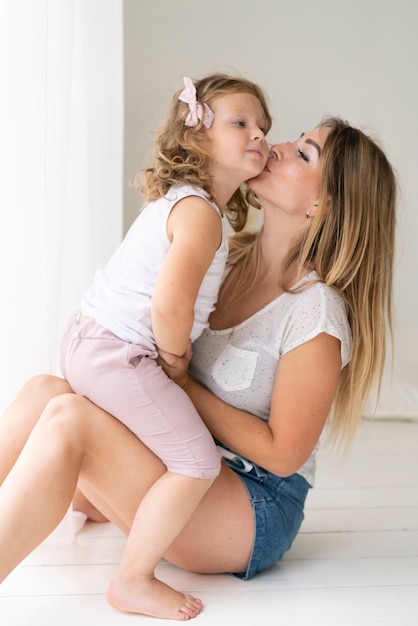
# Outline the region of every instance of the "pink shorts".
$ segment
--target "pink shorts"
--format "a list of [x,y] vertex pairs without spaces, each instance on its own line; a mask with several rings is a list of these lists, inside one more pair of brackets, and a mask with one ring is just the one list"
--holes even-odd
[[220,457],[212,436],[204,424],[186,393],[168,377],[150,352],[138,345],[125,342],[90,318],[77,323],[79,316],[73,315],[64,334],[61,349],[61,367],[63,375],[68,381],[75,392],[86,397],[121,421],[148,447],[163,461],[169,471],[198,478],[213,479],[220,472]]

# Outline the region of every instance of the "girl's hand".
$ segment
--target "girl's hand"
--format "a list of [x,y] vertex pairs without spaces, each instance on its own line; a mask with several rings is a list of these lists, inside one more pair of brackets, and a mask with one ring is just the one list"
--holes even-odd
[[169,377],[181,387],[185,386],[188,380],[188,369],[192,354],[191,342],[189,342],[185,353],[180,357],[162,350],[158,349],[158,357],[157,361]]

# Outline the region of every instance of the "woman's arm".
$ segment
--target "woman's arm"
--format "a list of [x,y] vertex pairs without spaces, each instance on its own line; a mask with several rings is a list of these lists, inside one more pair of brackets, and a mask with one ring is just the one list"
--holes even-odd
[[341,367],[340,340],[324,333],[289,352],[281,358],[277,369],[272,398],[270,417],[267,423],[251,414],[228,405],[183,373],[173,376],[188,394],[214,437],[235,451],[268,470],[283,477],[293,474],[306,462],[315,447],[326,421],[338,383]]

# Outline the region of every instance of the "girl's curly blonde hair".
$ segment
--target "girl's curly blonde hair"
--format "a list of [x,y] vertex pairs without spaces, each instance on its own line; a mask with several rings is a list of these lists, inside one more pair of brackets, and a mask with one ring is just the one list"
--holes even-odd
[[[164,196],[172,186],[186,184],[202,187],[213,201],[212,177],[209,172],[210,156],[210,146],[203,117],[195,127],[186,127],[185,122],[190,107],[178,99],[182,89],[174,94],[169,107],[166,118],[159,132],[155,143],[154,162],[152,166],[144,170],[142,180],[135,179],[135,185],[141,192],[146,203]],[[210,108],[215,98],[234,93],[245,93],[254,95],[259,101],[265,117],[265,135],[271,129],[272,119],[267,106],[266,96],[258,85],[244,78],[231,76],[224,73],[214,73],[195,82],[197,102],[206,103]],[[225,208],[225,212],[234,230],[238,232],[244,227],[247,220],[249,205],[255,203],[253,193],[244,185],[233,194]]]

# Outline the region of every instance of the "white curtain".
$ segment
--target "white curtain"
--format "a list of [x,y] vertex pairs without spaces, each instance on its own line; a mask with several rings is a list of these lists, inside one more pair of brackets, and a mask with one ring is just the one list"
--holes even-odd
[[123,45],[122,0],[0,0],[0,262],[1,284],[0,325],[0,410],[6,406],[29,376],[42,372],[59,373],[57,357],[59,341],[67,318],[75,310],[97,267],[103,264],[122,237],[123,123]]

